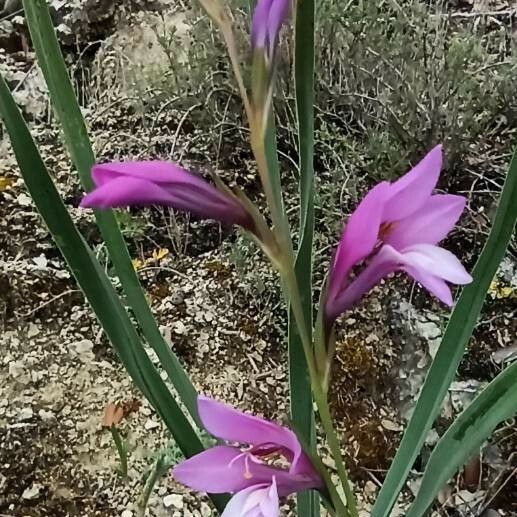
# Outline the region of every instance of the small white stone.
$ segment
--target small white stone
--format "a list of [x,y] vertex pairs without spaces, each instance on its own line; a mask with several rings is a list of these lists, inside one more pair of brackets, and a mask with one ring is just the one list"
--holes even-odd
[[121,517],[133,517],[133,512],[130,510],[125,509],[121,514]]
[[212,512],[210,507],[207,503],[203,502],[202,504],[201,502],[201,509],[200,507],[202,517],[210,517],[212,516]]
[[160,426],[159,422],[156,421],[151,419],[149,419],[145,422],[144,427],[147,430],[152,430],[157,428]]
[[40,409],[38,413],[39,417],[44,421],[49,421],[55,418],[54,413],[51,411],[43,410],[45,409]]
[[183,507],[183,496],[180,494],[169,494],[163,498],[163,503],[166,508],[168,508],[173,507],[177,509],[182,509]]
[[70,343],[70,348],[73,356],[77,356],[81,361],[86,363],[91,362],[94,358],[93,348],[93,344],[91,340],[84,339],[71,344]]
[[27,488],[26,488],[22,494],[22,498],[27,500],[31,500],[39,498],[40,492],[43,487],[42,485],[38,483],[34,483],[34,484]]
[[185,334],[187,330],[185,325],[184,324],[181,320],[177,320],[179,321],[174,322],[172,326],[173,326],[173,329],[176,334],[181,335]]
[[18,414],[18,418],[17,416],[18,421],[23,421],[30,420],[33,416],[34,415],[33,411],[31,407],[24,407],[26,408],[22,408]]
[[36,266],[41,269],[45,269],[47,267],[48,263],[48,261],[44,254],[41,254],[37,257],[33,258],[33,261]]
[[31,198],[27,195],[25,193],[21,193],[17,198],[17,202],[22,206],[30,206],[32,203]]

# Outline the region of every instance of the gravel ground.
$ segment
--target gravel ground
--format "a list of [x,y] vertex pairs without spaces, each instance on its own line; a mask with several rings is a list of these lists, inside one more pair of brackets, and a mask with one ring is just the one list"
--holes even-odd
[[[165,430],[145,400],[135,391],[74,283],[24,189],[5,135],[0,144],[0,353],[0,514],[12,516],[137,516],[137,503],[150,467],[160,454],[178,455]],[[280,422],[288,423],[287,376],[285,364],[285,322],[274,275],[257,251],[239,237],[215,224],[184,220],[162,211],[145,209],[121,220],[136,266],[165,338],[185,365],[199,391]],[[397,445],[405,421],[444,328],[447,313],[411,283],[398,278],[376,288],[364,303],[341,321],[332,389],[332,405],[357,491],[361,493],[362,515],[366,516]],[[409,485],[394,515],[403,515],[432,445],[456,413],[516,354],[516,257],[509,252],[493,284],[482,317],[439,420],[414,468]],[[157,108],[145,117],[126,105],[127,91],[100,91],[98,83],[91,97],[102,98],[85,109],[96,151],[102,157],[166,156],[171,146],[201,156],[206,151],[193,141],[199,138],[185,123],[181,135],[175,129],[184,113]],[[517,427],[511,421],[500,427],[482,453],[482,477],[473,481],[465,471],[443,489],[435,515],[465,516],[482,514],[488,517],[515,515]],[[33,118],[32,130],[59,189],[77,223],[104,263],[105,255],[90,213],[76,208],[81,192],[52,122],[37,115],[49,110],[37,74],[31,67],[17,98]],[[486,213],[493,209],[493,188],[485,191],[490,182],[499,181],[508,156],[491,157],[489,175],[474,158],[468,167],[475,172],[452,182],[456,191],[470,193],[469,209],[460,228],[447,245],[472,266],[486,232]],[[212,515],[208,500],[193,494],[166,475],[160,478],[149,501],[149,516]],[[101,425],[106,404],[116,402],[124,406],[126,415],[119,427],[130,451],[127,479],[118,474],[118,460],[109,431]],[[224,172],[231,182],[238,175],[243,187],[254,187],[254,170],[241,171],[242,163]],[[0,62],[15,74],[22,55],[10,54]],[[113,35],[112,48],[127,40],[127,33]],[[141,41],[136,45],[141,58]]]

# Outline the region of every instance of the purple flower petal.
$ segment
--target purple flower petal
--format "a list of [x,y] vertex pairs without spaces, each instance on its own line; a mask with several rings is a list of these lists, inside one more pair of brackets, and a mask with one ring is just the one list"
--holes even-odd
[[466,201],[465,197],[452,195],[433,195],[424,203],[422,207],[415,212],[410,216],[395,223],[393,229],[382,239],[385,243],[389,244],[398,249],[402,249],[413,244],[423,243],[436,244],[443,240],[452,229],[463,212]]
[[276,479],[280,495],[284,496],[294,492],[317,487],[312,479],[290,473],[286,470],[260,463],[253,459],[249,452],[242,452],[235,447],[223,446],[215,446],[178,464],[172,471],[173,477],[178,481],[196,490],[213,493],[237,492],[252,485],[261,484],[271,484],[273,478]]
[[119,176],[124,177],[133,177],[147,180],[156,183],[161,183],[168,184],[172,181],[190,183],[197,180],[198,184],[205,181],[196,177],[184,169],[173,163],[165,161],[154,160],[152,161],[142,161],[112,162],[101,164],[97,164],[92,167],[92,178],[96,186],[100,186],[113,179]]
[[267,49],[269,59],[273,56],[281,28],[287,17],[289,10],[290,0],[258,0],[257,4],[253,13],[251,35],[252,47],[255,49]]
[[382,182],[369,191],[345,224],[344,228],[333,262],[328,285],[328,300],[331,305],[344,285],[352,266],[367,257],[373,250],[377,241],[380,227],[383,217],[383,207],[390,194],[390,185],[386,182]]
[[346,310],[350,309],[357,302],[375,285],[384,277],[397,270],[405,271],[425,288],[450,307],[453,302],[450,290],[446,282],[462,285],[472,282],[472,278],[455,255],[445,249],[429,244],[421,244],[408,247],[400,252],[386,243],[379,251],[365,268],[349,285],[340,295],[337,299],[331,315],[335,317]]
[[276,46],[278,42],[280,30],[287,17],[289,10],[290,0],[273,0],[268,15],[268,35],[269,51],[271,56],[273,55]]
[[343,291],[337,298],[330,308],[329,313],[329,317],[333,320],[342,313],[352,307],[379,282],[385,277],[396,270],[398,265],[398,253],[393,254],[394,249],[389,246],[383,246],[374,256],[365,268]]
[[83,199],[81,206],[104,208],[127,206],[163,205],[190,212],[202,218],[214,219],[229,224],[237,224],[250,231],[254,231],[254,224],[251,216],[237,198],[219,190],[201,178],[172,163],[159,161],[142,161],[144,162],[111,163],[93,166],[92,175],[96,188]]
[[427,201],[436,185],[441,170],[442,162],[442,146],[439,145],[434,148],[414,167],[407,173],[391,185],[391,194],[385,205],[383,221],[391,222],[398,221],[412,214],[421,207]]
[[136,204],[143,206],[158,204],[159,205],[173,205],[174,201],[172,197],[167,191],[157,184],[138,178],[129,178],[120,177],[107,181],[103,181],[100,186],[84,196],[80,204],[81,207],[88,208],[99,208],[103,209],[107,208],[125,206]]
[[405,266],[403,269],[416,281],[429,292],[445,304],[450,307],[453,305],[453,300],[450,288],[444,280],[423,270],[409,266]]
[[269,13],[273,0],[258,0],[252,17],[251,38],[253,48],[263,48],[266,46],[268,31],[268,23]]

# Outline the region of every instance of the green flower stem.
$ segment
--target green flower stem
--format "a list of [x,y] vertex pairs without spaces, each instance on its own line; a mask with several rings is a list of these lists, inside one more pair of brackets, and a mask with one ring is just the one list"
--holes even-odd
[[127,477],[128,464],[127,463],[127,449],[121,436],[116,426],[112,425],[110,429],[120,460],[120,472],[123,477]]
[[358,517],[357,505],[355,497],[351,488],[348,475],[342,455],[338,439],[333,425],[327,398],[321,379],[316,369],[312,348],[308,339],[307,327],[303,317],[303,312],[300,300],[298,287],[293,265],[286,280],[287,288],[290,294],[290,303],[299,329],[308,366],[313,394],[317,406],[320,419],[326,435],[328,445],[335,461],[337,470],[344,492],[346,499],[346,508],[344,508],[340,497],[337,492],[331,493],[332,500],[335,505],[337,517]]
[[313,390],[314,397],[318,408],[321,422],[326,434],[328,444],[334,458],[338,474],[343,487],[346,500],[346,514],[350,517],[359,517],[355,496],[351,488],[348,475],[342,455],[338,438],[333,425],[326,395],[318,383],[317,389]]
[[170,468],[172,464],[172,460],[165,454],[158,458],[154,464],[145,483],[143,491],[138,501],[138,517],[144,517],[147,505],[152,492],[157,482]]
[[309,335],[309,323],[304,316],[299,287],[297,280],[294,266],[295,258],[288,220],[284,210],[278,204],[278,199],[270,182],[268,180],[268,167],[264,144],[261,131],[250,121],[252,147],[268,202],[280,248],[283,252],[280,271],[288,295],[288,299],[299,331],[310,378],[313,394],[327,438],[328,445],[334,458],[347,501],[347,508],[345,508],[337,492],[331,493],[338,517],[358,517],[355,499],[349,483],[348,476],[337,437],[333,426],[326,396],[322,386],[322,380],[316,368],[312,344]]

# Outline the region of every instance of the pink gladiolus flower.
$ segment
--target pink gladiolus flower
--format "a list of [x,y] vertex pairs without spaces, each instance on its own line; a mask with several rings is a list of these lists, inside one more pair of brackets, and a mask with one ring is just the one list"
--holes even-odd
[[290,0],[258,0],[253,15],[251,37],[252,45],[253,49],[266,49],[269,59],[273,56],[279,36],[280,30],[287,17],[289,9]]
[[228,503],[221,517],[279,517],[279,503],[276,482],[274,477],[271,485],[255,485],[247,488],[236,493]]
[[96,187],[82,199],[80,207],[107,208],[128,206],[163,205],[192,213],[202,218],[213,219],[229,224],[235,224],[252,231],[254,227],[253,220],[238,199],[230,194],[219,190],[200,177],[193,174],[170,162],[158,161],[142,161],[138,162],[118,162],[95,165],[92,170],[92,177]]
[[[331,322],[340,314],[352,306],[385,276],[398,270],[406,272],[436,297],[449,306],[453,303],[451,291],[446,282],[461,285],[472,282],[472,278],[453,254],[437,245],[452,229],[463,211],[467,199],[454,195],[435,195],[431,194],[438,180],[442,164],[442,147],[437,145],[416,166],[394,183],[382,182],[371,189],[348,220],[339,243],[329,276],[328,289],[325,307],[327,320]],[[365,266],[355,279],[349,282],[349,275],[353,267],[364,260]]]
[[[245,414],[230,407],[201,395],[198,399],[198,410],[201,421],[206,430],[217,438],[232,443],[248,444],[250,448],[243,450],[234,445],[220,445],[213,447],[182,462],[172,469],[172,474],[175,479],[193,489],[213,493],[221,493],[230,492],[236,494],[229,505],[230,509],[235,508],[247,508],[251,515],[273,516],[271,509],[276,507],[276,492],[281,497],[298,491],[322,487],[322,481],[301,446],[296,436],[291,430],[263,419]],[[271,463],[275,459],[281,459],[288,463],[288,467]],[[227,515],[248,515],[248,513],[230,513]],[[257,512],[257,507],[262,508],[262,514]]]

